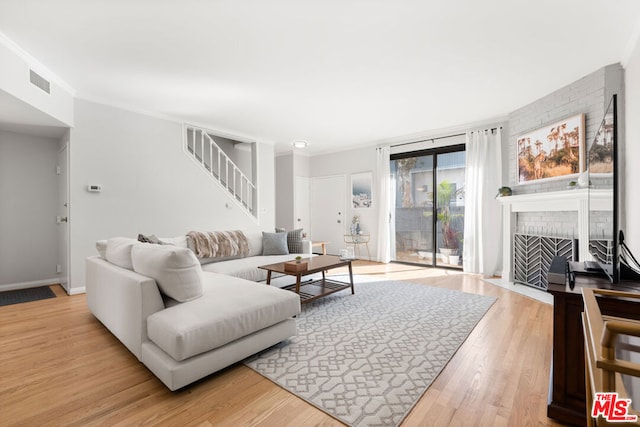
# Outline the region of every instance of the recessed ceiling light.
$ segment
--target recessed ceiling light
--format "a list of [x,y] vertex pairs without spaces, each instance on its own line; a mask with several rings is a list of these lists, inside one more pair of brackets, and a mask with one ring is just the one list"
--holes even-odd
[[293,141],[292,145],[296,148],[306,148],[308,144],[307,141],[301,140],[295,140],[297,141]]

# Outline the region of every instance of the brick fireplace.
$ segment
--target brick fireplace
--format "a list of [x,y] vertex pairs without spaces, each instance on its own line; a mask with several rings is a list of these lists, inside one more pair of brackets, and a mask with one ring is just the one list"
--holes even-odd
[[548,258],[554,250],[561,255],[573,258],[577,249],[578,255],[577,260],[582,261],[590,259],[589,250],[589,205],[605,212],[612,204],[612,193],[607,190],[589,189],[569,189],[569,190],[524,194],[497,198],[502,205],[503,235],[502,243],[503,255],[503,265],[502,278],[511,281],[517,280],[546,290],[546,279],[534,278],[545,273],[544,267],[548,268]]

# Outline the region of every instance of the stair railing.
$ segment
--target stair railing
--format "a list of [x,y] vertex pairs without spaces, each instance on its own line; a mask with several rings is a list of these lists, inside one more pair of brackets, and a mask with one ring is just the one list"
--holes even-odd
[[219,146],[206,130],[190,125],[184,125],[184,148],[187,155],[214,181],[227,191],[234,202],[255,218],[257,218],[257,193],[255,184],[248,178]]

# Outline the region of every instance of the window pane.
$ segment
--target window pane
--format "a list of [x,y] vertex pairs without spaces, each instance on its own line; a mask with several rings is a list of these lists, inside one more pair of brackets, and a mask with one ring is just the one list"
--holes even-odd
[[433,259],[432,215],[433,199],[433,156],[429,155],[395,160],[392,161],[391,169],[393,177],[392,182],[395,182],[395,236],[391,237],[395,240],[395,260],[422,263],[432,265]]
[[437,234],[437,243],[439,251],[437,258],[437,265],[455,267],[461,267],[461,259],[463,240],[464,221],[465,151],[441,154],[437,158],[437,196],[436,200],[437,222],[436,226]]
[[464,150],[446,153],[430,154],[400,159],[391,160],[391,179],[393,187],[391,201],[395,213],[391,235],[393,260],[424,264],[432,266],[462,267],[461,257],[463,244],[465,155]]

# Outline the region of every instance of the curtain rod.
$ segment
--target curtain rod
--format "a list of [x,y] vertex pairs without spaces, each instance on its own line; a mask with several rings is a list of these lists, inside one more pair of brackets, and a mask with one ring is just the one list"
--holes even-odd
[[[389,147],[396,147],[414,144],[424,142],[430,141],[433,143],[437,140],[449,138],[466,135],[466,133],[458,133],[460,134],[456,134],[439,137],[425,139],[417,141],[402,143],[392,145]],[[496,127],[488,129],[484,129],[484,131],[488,131],[492,132],[492,133],[498,129],[502,129],[502,126],[498,126],[500,127]]]

